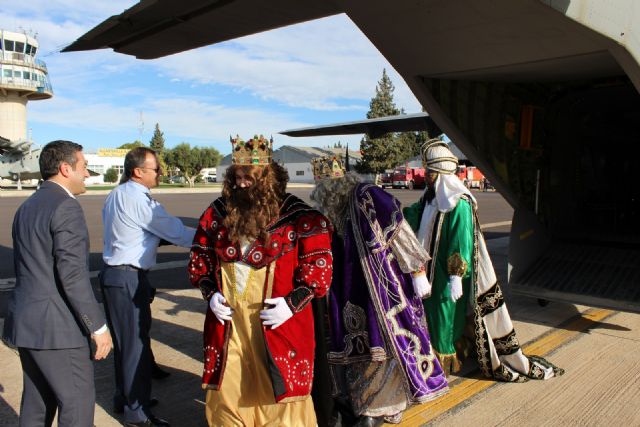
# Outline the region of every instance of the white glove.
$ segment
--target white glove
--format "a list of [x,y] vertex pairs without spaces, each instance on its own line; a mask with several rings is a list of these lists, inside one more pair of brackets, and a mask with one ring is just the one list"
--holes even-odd
[[210,308],[220,323],[223,324],[225,320],[232,321],[231,317],[232,311],[230,307],[226,304],[226,300],[220,292],[216,292],[211,298],[209,302]]
[[294,315],[293,313],[287,304],[284,297],[280,297],[276,298],[263,300],[267,304],[273,305],[273,307],[260,311],[260,317],[263,321],[263,325],[267,326],[271,326],[271,329],[275,329],[281,325]]
[[449,275],[449,281],[448,285],[450,294],[452,301],[456,302],[463,294],[462,283],[462,277],[454,275]]
[[432,287],[427,278],[425,274],[415,275],[411,274],[414,292],[419,298],[424,298],[430,295]]

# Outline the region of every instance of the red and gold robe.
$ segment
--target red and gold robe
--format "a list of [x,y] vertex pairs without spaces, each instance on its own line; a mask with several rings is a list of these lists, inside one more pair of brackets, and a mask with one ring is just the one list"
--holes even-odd
[[[200,289],[205,299],[209,300],[214,293],[222,291],[221,262],[234,262],[241,261],[257,269],[267,267],[266,279],[264,284],[263,299],[284,297],[294,315],[277,329],[262,327],[267,350],[267,362],[276,403],[305,399],[310,393],[312,385],[315,342],[314,337],[314,321],[310,301],[315,297],[323,297],[328,290],[332,277],[331,232],[333,228],[324,216],[293,195],[287,194],[281,208],[279,218],[268,227],[269,241],[267,245],[259,239],[255,241],[242,253],[238,242],[233,243],[228,240],[228,230],[222,224],[226,216],[225,201],[221,198],[216,199],[201,216],[191,251],[188,272],[191,283]],[[204,357],[203,388],[217,390],[222,387],[230,335],[232,331],[233,322],[220,323],[211,310],[207,310],[204,329]]]

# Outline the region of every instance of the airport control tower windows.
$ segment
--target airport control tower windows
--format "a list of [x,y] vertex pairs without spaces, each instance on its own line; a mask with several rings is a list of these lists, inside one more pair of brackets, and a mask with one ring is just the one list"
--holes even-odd
[[15,48],[14,50],[15,52],[24,53],[25,44],[24,42],[20,42],[16,41],[15,44]]
[[3,77],[7,78],[11,78],[13,75],[12,70],[8,69],[4,69],[3,72]]
[[5,39],[4,42],[4,50],[7,51],[14,51],[14,41]]

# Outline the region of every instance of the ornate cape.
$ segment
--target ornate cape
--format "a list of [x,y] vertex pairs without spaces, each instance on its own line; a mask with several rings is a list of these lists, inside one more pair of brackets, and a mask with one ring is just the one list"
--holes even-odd
[[[524,355],[518,340],[480,228],[476,205],[470,197],[462,195],[455,208],[449,212],[436,214],[430,241],[425,243],[431,248],[433,259],[428,269],[433,288],[432,295],[425,303],[425,307],[435,320],[428,325],[434,341],[444,348],[435,348],[445,366],[457,370],[460,366],[454,346],[461,347],[467,301],[472,301],[475,342],[479,366],[484,375],[498,380],[512,382],[523,382],[529,379],[546,379],[565,372],[541,357]],[[414,230],[418,231],[426,202],[422,199],[413,205],[404,209],[405,217]],[[446,291],[449,274],[463,276],[463,298],[454,303]]]
[[[201,216],[191,251],[188,272],[191,283],[200,289],[205,299],[209,300],[214,293],[221,290],[220,261],[229,262],[241,261],[256,268],[268,267],[267,280],[264,287],[264,298],[284,297],[295,316],[276,329],[263,328],[267,350],[266,354],[276,402],[302,399],[310,393],[313,376],[314,350],[314,321],[310,302],[312,298],[325,295],[331,282],[332,272],[331,238],[332,228],[327,219],[295,196],[287,194],[277,220],[268,227],[270,239],[268,245],[257,239],[242,253],[239,244],[230,242],[223,221],[227,214],[224,199],[217,198]],[[232,329],[232,322],[219,323],[212,312],[208,308],[204,328],[204,359],[203,388],[219,389],[222,385],[227,353],[227,345]]]
[[329,355],[329,362],[333,364],[347,364],[365,361],[381,361],[395,358],[401,372],[409,404],[423,402],[437,397],[448,389],[445,377],[430,344],[421,301],[414,293],[410,275],[402,271],[391,247],[404,220],[398,201],[389,194],[370,184],[359,184],[355,188],[349,202],[343,246],[334,245],[335,270],[334,275],[334,285],[330,292],[332,350]]

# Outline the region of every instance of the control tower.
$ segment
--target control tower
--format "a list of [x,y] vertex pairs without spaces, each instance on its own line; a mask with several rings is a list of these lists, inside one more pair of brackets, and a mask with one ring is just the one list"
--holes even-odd
[[13,141],[28,141],[26,115],[28,101],[35,100],[49,99],[53,96],[53,92],[45,63],[37,59],[38,43],[35,38],[25,33],[0,30],[0,136]]

